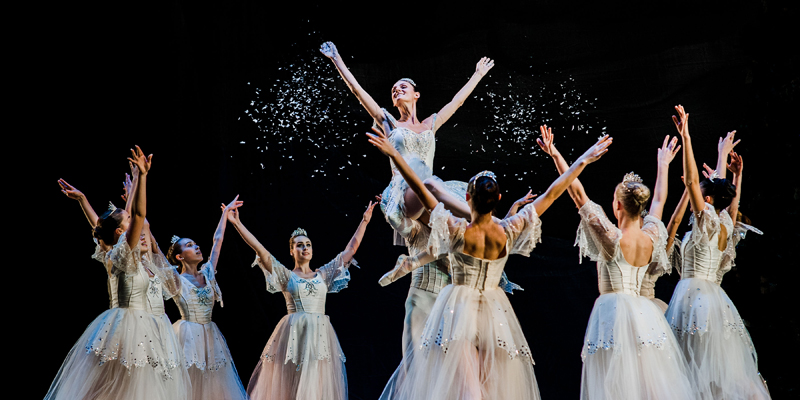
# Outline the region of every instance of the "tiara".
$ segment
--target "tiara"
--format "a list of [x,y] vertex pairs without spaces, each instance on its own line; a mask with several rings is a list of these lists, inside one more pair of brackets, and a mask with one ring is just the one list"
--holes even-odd
[[481,177],[487,177],[491,179],[496,182],[497,182],[496,176],[493,172],[486,170],[483,171],[477,174],[470,179],[469,183],[473,183],[476,180]]
[[622,182],[623,184],[632,183],[643,183],[643,180],[636,174],[632,172],[630,172],[625,175]]
[[408,78],[402,78],[398,80],[400,81],[404,81],[409,83],[416,88],[416,84],[412,79]]
[[112,203],[114,202],[109,202],[109,205],[108,210],[113,212],[114,211],[118,208]]
[[296,230],[294,230],[291,236],[291,237],[302,236],[308,236],[306,231],[303,229],[298,227]]
[[175,235],[173,235],[171,239],[171,244],[174,244],[180,240],[181,238]]

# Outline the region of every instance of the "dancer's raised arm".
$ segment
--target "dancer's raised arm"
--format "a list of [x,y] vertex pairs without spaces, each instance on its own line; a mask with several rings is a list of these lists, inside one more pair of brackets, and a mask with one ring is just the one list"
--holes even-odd
[[462,89],[456,94],[452,100],[439,111],[437,119],[437,126],[441,127],[446,122],[450,119],[457,109],[461,107],[480,81],[494,65],[494,60],[484,56],[476,65],[476,70]]
[[351,91],[358,99],[361,104],[375,121],[382,126],[385,119],[384,113],[375,101],[360,85],[346,66],[335,45],[331,42],[325,42],[320,47],[320,51],[332,61],[343,79]]
[[571,184],[578,176],[587,165],[599,159],[602,155],[606,153],[613,139],[607,135],[601,138],[572,164],[569,169],[559,176],[550,186],[544,194],[540,196],[533,202],[537,215],[541,216],[549,207]]
[[669,165],[672,161],[679,150],[681,146],[677,144],[679,138],[673,137],[671,141],[668,134],[664,140],[662,147],[658,149],[657,154],[658,165],[656,182],[649,212],[649,215],[659,220],[662,219],[663,210],[667,196],[668,190],[668,175]]
[[520,208],[534,201],[534,199],[539,195],[533,194],[531,189],[527,194],[518,200],[513,203],[506,215],[505,218],[508,218],[515,215]]
[[689,114],[685,112],[683,106],[679,105],[674,107],[678,113],[678,116],[672,116],[673,121],[683,140],[683,158],[684,182],[689,194],[689,201],[692,206],[693,213],[698,214],[705,209],[705,201],[702,194],[699,183],[699,175],[698,170],[694,156],[688,126],[688,122]]
[[742,172],[743,166],[743,158],[735,152],[730,152],[731,159],[731,163],[726,166],[727,169],[732,172],[733,176],[732,180],[735,185],[736,190],[736,194],[728,208],[728,212],[734,223],[737,221],[739,204],[741,196]]
[[58,182],[62,192],[70,199],[77,200],[85,216],[92,227],[94,229],[97,224],[98,216],[83,193],[68,183],[63,179],[59,179]]
[[667,243],[666,248],[668,255],[672,248],[678,228],[682,221],[685,214],[689,199],[688,189],[685,189],[680,200],[667,225]]
[[346,264],[351,261],[362,241],[367,226],[371,219],[373,209],[377,202],[373,203],[371,200],[354,235],[351,239],[342,255],[343,262]]
[[272,272],[272,257],[270,253],[241,222],[239,210],[238,207],[228,211],[226,214],[228,219],[240,234],[242,238],[257,254],[261,261],[258,265],[267,272],[271,274]]
[[222,204],[222,214],[216,230],[214,234],[212,247],[209,256],[209,261],[212,265],[215,273],[217,269],[217,265],[221,249],[228,218],[228,213],[233,210],[234,210],[243,205],[243,202],[238,200],[238,194],[232,202],[227,205]]
[[734,137],[737,131],[733,130],[735,131],[728,132],[725,138],[720,138],[718,145],[718,159],[716,167],[716,171],[720,179],[726,179],[726,169],[728,156],[732,151],[735,146],[741,141],[741,139],[734,142]]
[[146,178],[150,169],[153,155],[145,156],[138,145],[135,149],[131,149],[132,156],[127,159],[138,167],[138,184],[134,187],[132,203],[130,216],[131,220],[128,226],[126,239],[127,243],[130,247],[139,246],[140,236],[145,225],[146,209]]
[[[554,137],[552,133],[552,128],[547,127],[547,124],[540,127],[541,138],[537,138],[537,143],[544,152],[552,157],[558,171],[561,175],[568,170],[569,166],[554,144]],[[589,200],[580,181],[576,178],[567,189],[569,194],[579,209]]]

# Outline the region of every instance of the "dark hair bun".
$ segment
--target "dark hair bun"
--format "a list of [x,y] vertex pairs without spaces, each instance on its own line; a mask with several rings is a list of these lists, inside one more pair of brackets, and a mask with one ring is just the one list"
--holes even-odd
[[495,208],[500,198],[500,193],[499,184],[491,178],[485,176],[481,176],[475,180],[472,186],[472,191],[471,195],[473,200],[473,208],[480,214],[484,214],[492,212]]
[[705,196],[709,196],[713,198],[714,206],[716,210],[726,209],[731,203],[736,194],[736,189],[732,182],[726,179],[715,178],[714,180],[705,179],[700,183],[702,194]]

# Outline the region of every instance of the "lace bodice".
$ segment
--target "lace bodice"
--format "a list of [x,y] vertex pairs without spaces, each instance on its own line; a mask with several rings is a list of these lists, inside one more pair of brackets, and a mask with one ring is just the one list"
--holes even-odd
[[478,290],[506,289],[499,286],[503,273],[503,269],[510,254],[517,254],[528,256],[537,243],[541,242],[541,222],[532,203],[525,207],[514,216],[503,220],[499,220],[498,224],[503,228],[507,239],[503,257],[493,260],[487,260],[471,256],[463,253],[464,241],[464,233],[468,224],[464,218],[453,218],[450,212],[441,203],[432,211],[430,220],[431,230],[428,251],[435,255],[448,254],[452,284],[468,286]]
[[[706,209],[692,216],[692,230],[686,233],[682,241],[680,250],[682,263],[681,270],[681,278],[699,278],[720,284],[725,273],[732,268],[735,255],[735,247],[741,237],[739,234],[734,234],[734,224],[726,210],[722,210],[718,216],[712,204],[705,203]],[[718,244],[719,236],[722,231],[721,226],[726,228],[727,242],[725,250],[719,250]]]
[[[315,276],[309,279],[302,278],[288,269],[272,256],[272,273],[267,272],[262,266],[267,282],[267,290],[272,293],[282,292],[286,300],[288,314],[299,312],[325,314],[326,293],[335,293],[347,287],[350,277],[348,269],[351,265],[358,265],[354,258],[347,263],[344,262],[341,252],[335,259],[317,270]],[[262,260],[257,256],[253,265],[260,264]]]
[[182,319],[187,321],[201,324],[205,324],[211,322],[214,301],[218,301],[222,302],[221,294],[215,278],[214,267],[209,263],[205,263],[200,270],[205,279],[206,285],[202,288],[198,288],[185,277],[181,274],[181,290],[179,294],[173,298],[180,311]]
[[[431,125],[431,129],[418,133],[404,127],[398,127],[396,119],[386,110],[382,109],[387,120],[392,129],[388,136],[388,139],[419,177],[424,180],[432,175],[432,171],[435,151],[435,135],[437,114],[433,114],[433,121]],[[393,161],[390,160],[390,165],[394,175],[399,175],[399,172]]]
[[661,221],[651,216],[644,217],[642,231],[652,240],[653,246],[650,262],[647,266],[637,267],[630,264],[624,257],[619,244],[623,233],[609,220],[601,207],[592,201],[588,201],[580,210],[581,221],[577,234],[576,243],[579,247],[581,260],[585,256],[597,262],[598,276],[598,286],[600,294],[613,293],[624,293],[640,297],[643,282],[649,274],[653,284],[645,286],[654,286],[655,281],[652,277],[657,276],[669,270],[669,262],[665,248],[667,232],[665,227]]

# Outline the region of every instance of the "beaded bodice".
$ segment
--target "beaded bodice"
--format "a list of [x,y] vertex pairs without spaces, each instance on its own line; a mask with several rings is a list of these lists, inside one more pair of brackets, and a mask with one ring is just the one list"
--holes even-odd
[[308,279],[302,278],[294,273],[290,273],[291,277],[288,281],[286,290],[282,292],[286,300],[286,304],[288,313],[303,312],[325,314],[325,309],[326,297],[328,290],[324,280],[320,277],[318,272],[313,278]]
[[488,260],[476,257],[463,253],[455,253],[451,254],[451,262],[452,284],[467,286],[479,290],[492,290],[499,289],[499,284],[509,253],[510,244],[507,242],[504,256],[495,260]]
[[647,266],[640,267],[636,267],[628,263],[620,250],[617,255],[613,260],[606,262],[598,262],[597,266],[598,270],[598,285],[600,294],[615,293],[624,293],[635,296],[640,296],[641,286],[646,274]]
[[180,274],[181,284],[181,292],[173,298],[179,309],[182,319],[187,321],[201,324],[205,324],[211,322],[214,303],[218,299],[213,278],[213,267],[207,263],[201,271],[204,276],[206,285],[201,288],[196,286],[184,276]]
[[[435,150],[435,135],[437,114],[432,115],[433,121],[430,129],[417,133],[405,127],[398,127],[396,120],[387,110],[383,109],[385,115],[392,129],[388,136],[388,139],[413,170],[419,175],[421,179],[425,179],[431,176],[432,172]],[[390,158],[390,163],[393,175],[399,175],[399,171],[394,163]]]
[[[732,255],[735,244],[732,239],[734,229],[732,220],[724,209],[718,216],[712,205],[706,202],[706,209],[692,218],[692,231],[687,232],[681,243],[682,278],[699,278],[713,282],[720,283],[724,274],[731,268],[732,257],[727,257],[730,261],[725,263],[726,255]],[[727,246],[725,250],[719,250],[718,242],[719,236],[722,232],[721,226],[726,227],[727,241]]]
[[143,310],[155,315],[160,315],[165,313],[164,305],[162,295],[162,281],[158,275],[150,277],[140,261],[137,274],[118,274],[118,280],[119,284],[118,288],[119,302],[119,307],[139,310]]

